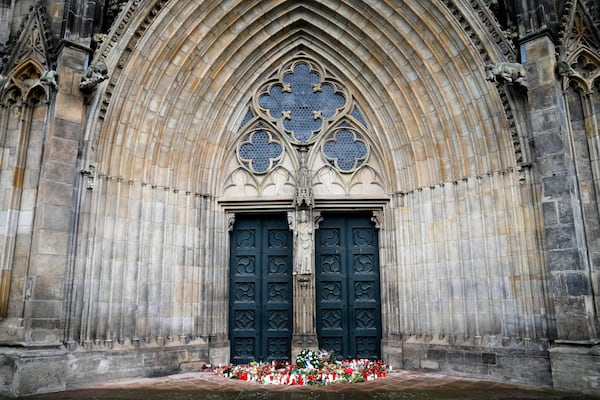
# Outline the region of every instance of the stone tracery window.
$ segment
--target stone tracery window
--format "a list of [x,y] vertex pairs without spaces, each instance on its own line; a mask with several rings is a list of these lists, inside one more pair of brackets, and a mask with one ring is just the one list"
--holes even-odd
[[355,170],[363,164],[368,155],[368,145],[360,138],[360,134],[346,126],[342,126],[329,134],[323,145],[323,154],[330,164],[342,172],[350,172]]
[[259,125],[244,137],[239,147],[238,156],[241,164],[250,170],[256,173],[264,173],[277,166],[283,154],[283,149],[281,143],[275,134],[264,129]]
[[254,95],[248,111],[240,126],[241,137],[236,150],[240,165],[254,174],[265,174],[280,164],[286,150],[285,142],[293,146],[302,147],[307,146],[320,148],[323,159],[332,167],[342,173],[352,173],[365,164],[370,154],[370,147],[364,139],[364,131],[367,125],[351,95],[342,84],[322,67],[313,61],[301,56],[283,66],[274,76],[261,86]]

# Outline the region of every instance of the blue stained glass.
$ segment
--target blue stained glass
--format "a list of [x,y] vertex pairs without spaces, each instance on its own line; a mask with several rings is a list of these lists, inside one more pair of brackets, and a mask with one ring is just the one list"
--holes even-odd
[[248,122],[254,118],[254,114],[249,108],[245,116],[238,129],[238,131],[242,129]]
[[358,121],[359,121],[366,129],[367,125],[362,116],[362,115],[359,110],[358,107],[355,107],[351,115]]
[[301,143],[306,143],[312,140],[315,133],[322,128],[322,118],[332,118],[338,109],[344,106],[346,100],[344,96],[335,92],[335,87],[327,83],[321,83],[321,77],[316,73],[311,71],[307,64],[302,63],[295,66],[293,72],[285,75],[282,84],[273,86],[268,93],[259,98],[259,106],[269,111],[271,117],[277,119],[284,118],[283,124],[285,129],[290,132],[295,140]]
[[283,151],[281,144],[276,140],[272,138],[271,134],[265,131],[257,131],[245,137],[245,140],[239,148],[239,156],[245,166],[253,171],[257,173],[264,173],[278,164],[278,160],[281,156]]
[[332,134],[324,144],[323,150],[332,165],[344,172],[349,172],[361,166],[367,157],[368,151],[366,144],[360,139],[359,135],[349,130],[339,130]]

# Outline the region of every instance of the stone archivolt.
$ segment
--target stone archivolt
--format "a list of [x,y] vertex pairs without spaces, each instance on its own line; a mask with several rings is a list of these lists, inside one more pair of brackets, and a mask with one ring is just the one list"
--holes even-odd
[[[146,159],[145,163],[158,163],[156,167],[135,168],[145,174],[158,174],[170,154],[172,146],[204,140],[195,127],[202,126],[204,132],[215,132],[225,144],[240,123],[224,115],[211,117],[200,110],[215,109],[225,110],[218,104],[227,97],[230,104],[239,104],[256,82],[251,76],[279,67],[279,62],[269,67],[264,58],[277,54],[284,42],[291,49],[305,48],[344,73],[337,76],[346,82],[361,104],[381,111],[381,115],[372,120],[372,130],[391,155],[385,156],[399,165],[411,166],[417,164],[418,168],[401,168],[384,172],[392,179],[392,190],[404,189],[503,168],[510,165],[512,146],[506,135],[493,135],[494,131],[505,131],[507,127],[493,126],[501,121],[485,115],[495,108],[495,96],[483,96],[491,87],[484,83],[480,88],[463,85],[473,69],[462,58],[453,58],[457,64],[440,66],[441,57],[464,47],[459,37],[432,43],[421,31],[411,35],[399,33],[415,29],[409,24],[402,26],[402,20],[429,18],[410,7],[392,10],[382,3],[369,12],[382,15],[382,24],[360,42],[357,37],[367,20],[368,10],[346,5],[335,11],[322,4],[298,5],[286,3],[272,9],[273,22],[286,15],[286,27],[302,26],[289,32],[277,29],[267,42],[261,43],[262,28],[252,23],[252,18],[231,19],[235,24],[224,24],[233,15],[251,15],[258,11],[252,2],[238,4],[229,11],[213,10],[209,19],[180,6],[172,7],[164,14],[172,18],[184,11],[191,19],[188,25],[191,33],[185,37],[171,36],[167,48],[152,42],[144,36],[131,38],[138,44],[126,47],[135,53],[133,59],[141,61],[147,59],[142,54],[153,46],[152,55],[180,60],[166,75],[150,65],[137,70],[146,72],[138,80],[154,83],[166,97],[162,102],[154,91],[145,97],[147,103],[152,96],[152,104],[169,104],[166,98],[191,99],[187,103],[164,109],[171,115],[155,118],[152,108],[139,112],[146,117],[134,121],[106,121],[97,127],[106,126],[99,138],[115,131],[112,127],[117,122],[123,139],[115,142],[113,162],[124,159],[123,167],[136,158],[127,156],[136,148],[140,151],[157,139],[155,155],[163,154],[163,161]],[[139,86],[117,87],[120,70],[132,64],[124,63],[121,55],[108,57],[111,39],[99,50],[113,75],[108,85],[112,98],[117,92],[122,99],[139,97],[134,92]],[[176,184],[158,181],[148,176],[143,180],[189,188],[206,179],[183,173],[188,165],[199,165],[191,170],[201,174],[210,173],[193,160],[185,161],[179,157],[170,159],[183,165],[178,174],[160,173],[163,178],[188,181]],[[337,33],[339,23],[331,24],[335,14],[347,22],[347,33],[341,36],[344,45],[334,50],[324,41],[311,39],[325,32]],[[455,162],[469,154],[499,154],[489,161],[495,165],[476,166],[467,162]],[[462,127],[463,132],[487,132],[484,138],[475,141],[470,134],[447,137],[440,136],[450,126]],[[216,41],[201,37],[202,31],[212,26]],[[423,26],[434,28],[442,23],[437,15]],[[149,129],[140,125],[141,121],[149,128],[151,119],[158,122],[153,135],[148,134]],[[215,162],[226,159],[222,151],[212,153]],[[132,109],[133,105],[114,103],[114,109]],[[211,85],[218,85],[219,97],[212,97]],[[467,103],[473,98],[482,99],[476,108]],[[177,56],[164,53],[168,48],[177,49]],[[176,130],[174,125],[163,125],[168,121],[181,121]],[[417,57],[409,56],[415,49],[424,52]],[[217,75],[209,79],[205,73],[213,69]],[[424,60],[422,68],[414,64],[420,57]],[[476,55],[470,65],[481,63]],[[433,85],[447,88],[438,93]],[[152,31],[162,31],[163,26],[155,26]],[[193,82],[192,86],[179,84],[175,82]],[[195,93],[189,92],[192,87],[200,88]],[[197,121],[189,127],[185,121]],[[452,111],[444,104],[454,104]],[[100,164],[100,169],[113,173]],[[202,53],[207,56],[194,61]],[[178,154],[193,154],[184,150]],[[478,74],[484,75],[483,66]],[[133,136],[136,131],[145,133]],[[464,75],[464,80],[454,79]],[[368,67],[365,60],[372,60]],[[160,24],[168,24],[162,18]]]
[[[307,155],[308,181],[317,205],[350,197],[352,205],[379,209],[384,258],[386,311],[411,305],[411,311],[386,313],[386,335],[456,334],[466,337],[493,335],[541,340],[552,333],[544,321],[543,280],[507,285],[513,276],[542,276],[532,217],[536,211],[522,196],[528,195],[519,176],[510,124],[496,87],[486,81],[481,54],[469,45],[471,38],[453,21],[454,15],[437,2],[426,9],[413,4],[391,9],[386,3],[342,5],[334,10],[325,4],[285,2],[278,5],[243,1],[226,10],[219,8],[200,9],[190,4],[143,4],[149,15],[126,7],[121,18],[129,18],[129,30],[138,32],[125,47],[114,47],[114,39],[126,31],[119,24],[97,52],[112,73],[106,85],[95,96],[103,101],[90,114],[88,163],[97,166],[98,176],[120,176],[124,179],[100,179],[81,197],[81,208],[91,210],[81,221],[81,231],[97,240],[79,244],[76,274],[87,277],[81,285],[82,301],[91,306],[80,315],[82,324],[73,328],[71,340],[80,341],[177,337],[226,337],[227,296],[223,280],[206,287],[202,283],[211,276],[227,276],[227,217],[221,205],[244,198],[247,206],[290,208],[300,182],[298,144],[313,146]],[[283,76],[302,60],[322,76],[321,89],[325,84],[348,99],[337,113],[316,116],[324,133],[290,138],[287,116],[264,111],[259,98],[276,86],[282,91]],[[358,167],[336,168],[320,149],[336,130],[359,133],[368,149],[368,158]],[[263,167],[253,171],[247,154],[239,157],[240,146],[251,143],[256,131],[264,142],[281,146]],[[526,291],[537,300],[523,303],[518,294]],[[118,283],[109,276],[139,277]],[[475,284],[481,274],[490,277],[485,285]],[[264,15],[260,25],[252,15]],[[381,23],[369,24],[376,14]],[[368,199],[385,199],[375,205]],[[494,59],[506,57],[500,50]],[[198,312],[209,317],[198,320]],[[456,31],[446,30],[448,22]]]
[[[489,171],[516,169],[515,154],[503,108],[494,86],[486,82],[481,56],[468,45],[470,38],[452,21],[456,35],[441,28],[455,17],[438,4],[424,9],[415,4],[393,9],[383,2],[372,5],[342,5],[335,10],[324,4],[286,2],[276,5],[245,1],[236,3],[228,10],[218,8],[200,9],[188,4],[136,4],[137,9],[125,9],[113,32],[96,53],[104,59],[111,73],[105,91],[96,95],[111,99],[87,133],[99,146],[86,154],[101,173],[149,184],[128,186],[117,180],[106,180],[81,200],[92,212],[82,223],[104,239],[80,254],[81,270],[118,271],[130,262],[117,257],[110,261],[97,255],[109,249],[139,248],[134,259],[161,275],[174,268],[168,254],[187,254],[178,265],[185,269],[196,265],[207,274],[222,274],[226,269],[226,240],[217,221],[227,221],[215,200],[250,199],[263,204],[269,200],[291,202],[297,192],[299,163],[295,145],[284,140],[286,119],[260,111],[259,100],[263,81],[278,85],[291,66],[282,59],[306,60],[324,77],[323,82],[342,92],[348,101],[339,115],[323,118],[323,129],[349,128],[361,134],[371,153],[363,166],[346,171],[334,168],[320,150],[328,135],[309,137],[314,150],[308,155],[309,181],[315,199],[351,198],[389,198],[390,193],[402,193],[404,208],[386,207],[382,224],[389,239],[400,231],[420,239],[406,255],[398,251],[388,254],[389,270],[403,271],[406,265],[420,262],[416,248],[432,247],[439,255],[459,249],[417,232],[406,233],[432,213],[447,215],[457,233],[442,236],[458,244],[475,234],[482,240],[503,241],[504,228],[486,233],[469,221],[458,206],[441,200],[446,197],[472,198],[488,205],[494,190],[503,193],[518,225],[528,220],[517,211],[513,175],[492,174],[483,181],[497,182],[497,188],[456,184],[451,182],[476,182]],[[282,157],[257,174],[239,163],[239,146],[262,121],[271,141],[278,134]],[[160,317],[160,324],[151,323],[152,314],[146,314],[149,336],[209,335],[192,324],[182,332],[172,317]],[[203,292],[197,307],[206,307],[205,299],[217,297],[207,328],[224,334],[226,327],[215,310],[227,308],[223,288],[215,285],[214,293]],[[105,337],[108,333],[131,330],[107,314],[105,324],[90,325],[83,337]],[[89,302],[99,295],[102,304],[121,304],[120,297],[106,298],[108,292],[96,285],[105,280],[99,277],[85,284]],[[126,32],[119,24],[128,17],[130,30],[138,30],[127,47],[114,47],[114,38]],[[443,183],[455,192],[433,190],[431,202],[410,200],[425,188]],[[193,200],[184,219],[173,219],[178,205]],[[476,335],[496,331],[485,322],[478,332],[471,325],[463,335]],[[170,231],[189,232],[198,222],[204,227],[192,236],[169,236]],[[249,101],[256,117],[239,130]],[[187,283],[178,274],[163,294]],[[497,260],[482,254],[480,262],[492,271]],[[220,254],[202,252],[211,246],[210,236],[219,243]],[[368,129],[351,114],[358,103]],[[462,250],[456,262],[468,260],[476,247]],[[140,228],[126,235],[124,229],[141,216]],[[144,249],[148,239],[169,250]],[[134,286],[145,292],[154,283],[138,281]],[[519,310],[534,319],[538,311],[530,307]],[[494,300],[497,287],[488,286],[485,295]],[[407,223],[395,224],[393,215],[407,216]],[[189,197],[185,193],[206,193],[208,197]],[[441,275],[450,273],[450,267],[439,265]],[[179,192],[161,191],[160,187],[179,188]],[[379,16],[381,24],[371,25],[373,15]],[[516,233],[510,233],[510,243],[518,243]],[[532,234],[533,228],[525,225],[520,231]],[[266,15],[260,24],[251,16]],[[488,210],[492,215],[499,206],[490,204]],[[438,298],[434,291],[424,289],[423,293]],[[166,69],[157,60],[171,60]],[[148,18],[142,18],[141,8],[148,10]],[[425,22],[418,31],[413,21]],[[153,226],[163,226],[159,231],[147,231]],[[506,326],[507,335],[519,334]],[[391,329],[399,334],[405,330],[398,327]],[[467,291],[466,298],[477,295]]]

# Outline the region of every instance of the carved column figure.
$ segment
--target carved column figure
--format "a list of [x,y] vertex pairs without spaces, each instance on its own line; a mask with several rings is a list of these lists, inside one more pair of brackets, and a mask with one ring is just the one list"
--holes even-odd
[[288,220],[290,227],[294,232],[294,296],[292,354],[293,359],[303,348],[311,348],[316,350],[318,346],[316,331],[315,285],[314,250],[315,214],[318,219],[318,213],[314,213],[310,208],[304,207],[288,213]]
[[303,209],[296,212],[297,214],[295,233],[295,257],[294,262],[295,266],[294,270],[296,274],[304,275],[308,275],[312,274],[314,270],[313,266],[314,254],[314,235],[313,223],[309,218],[309,210]]

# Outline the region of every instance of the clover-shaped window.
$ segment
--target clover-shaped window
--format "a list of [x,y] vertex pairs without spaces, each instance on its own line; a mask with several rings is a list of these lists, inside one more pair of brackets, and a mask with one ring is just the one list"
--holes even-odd
[[[352,173],[364,165],[369,157],[370,149],[363,137],[368,130],[368,126],[354,98],[343,84],[319,64],[302,54],[285,64],[254,93],[238,130],[242,136],[237,148],[238,162],[246,169],[256,174],[265,174],[283,162],[285,150],[297,147],[315,147],[315,151],[320,151],[325,162],[341,173]],[[295,152],[290,152],[289,156],[294,157]]]
[[347,127],[342,127],[330,133],[323,144],[323,153],[326,160],[334,167],[342,172],[348,173],[354,171],[363,165],[368,156],[369,152],[368,146],[362,139],[359,133]]
[[238,159],[243,166],[254,173],[261,174],[265,173],[277,166],[279,163],[283,154],[283,148],[281,143],[275,135],[259,126],[244,137],[238,148]]

